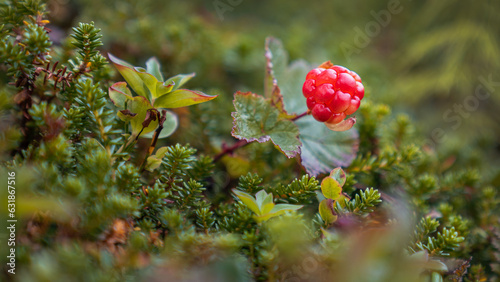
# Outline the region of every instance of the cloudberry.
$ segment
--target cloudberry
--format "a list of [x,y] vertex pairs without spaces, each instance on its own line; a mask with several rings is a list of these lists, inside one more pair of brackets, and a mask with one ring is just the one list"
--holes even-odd
[[357,111],[364,96],[364,87],[358,74],[344,67],[335,65],[327,69],[323,68],[316,68],[307,73],[306,80],[303,85],[303,94],[307,99],[307,106],[316,120],[333,124],[339,123],[347,117]]

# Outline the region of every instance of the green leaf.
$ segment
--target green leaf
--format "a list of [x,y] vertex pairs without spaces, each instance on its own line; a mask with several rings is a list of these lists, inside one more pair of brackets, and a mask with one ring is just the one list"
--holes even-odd
[[327,224],[331,224],[337,220],[337,216],[334,211],[333,206],[333,200],[329,199],[325,199],[320,202],[319,207],[319,212],[321,217]]
[[258,216],[253,217],[255,218],[257,222],[262,222],[274,217],[281,215],[288,211],[294,211],[299,209],[303,207],[302,205],[279,204],[278,204],[273,207],[271,211],[265,214]]
[[168,148],[170,147],[161,147],[159,148],[158,148],[155,154],[156,157],[161,159],[165,156],[168,151]]
[[256,141],[262,143],[270,140],[289,158],[296,156],[300,152],[299,148],[301,144],[298,138],[299,131],[296,125],[291,121],[280,116],[280,112],[276,107],[272,106],[270,100],[258,95],[249,92],[245,93],[237,92],[234,96],[235,98],[233,102],[236,110],[232,115],[234,119],[232,132],[232,136],[238,139],[250,142]]
[[270,203],[264,204],[261,209],[261,214],[265,215],[266,214],[272,211],[272,210],[275,206],[276,205],[272,202]]
[[281,41],[272,37],[267,37],[265,46],[266,68],[266,72],[264,88],[264,96],[270,99],[272,103],[280,112],[283,117],[290,118],[295,116],[293,115],[289,115],[286,111],[284,105],[283,97],[281,93],[281,90],[278,85],[280,78],[285,72],[288,60],[288,55],[284,49]]
[[201,103],[212,100],[218,96],[210,96],[198,91],[189,90],[185,89],[179,89],[161,96],[154,101],[154,106],[158,108],[176,108],[188,106]]
[[306,116],[295,122],[299,128],[300,132],[300,139],[302,143],[301,150],[301,162],[309,174],[315,176],[324,173],[329,173],[333,168],[341,166],[345,167],[349,165],[355,157],[357,152],[359,143],[358,134],[356,130],[352,129],[348,131],[338,132],[331,131],[325,126],[317,121],[311,116]]
[[[167,110],[167,114],[166,119],[163,124],[163,128],[161,132],[160,131],[159,139],[168,137],[174,133],[178,126],[178,120],[177,115],[172,112]],[[154,134],[154,132],[152,131],[146,134],[141,134],[141,137],[146,138],[152,138]]]
[[260,210],[258,205],[254,197],[253,197],[249,194],[239,190],[235,189],[232,189],[233,193],[251,210],[256,214],[260,215]]
[[268,219],[273,217],[278,216],[288,211],[295,211],[303,207],[300,205],[281,204],[275,205],[273,202],[273,197],[272,193],[267,193],[263,190],[259,191],[254,198],[249,194],[239,190],[233,188],[233,193],[251,210],[255,213],[254,219],[258,222],[262,222]]
[[147,160],[147,165],[146,163],[145,169],[151,172],[156,169],[161,165],[163,157],[165,156],[168,151],[168,147],[162,147],[158,149],[157,150],[155,154],[156,155],[149,156]]
[[162,162],[163,161],[155,156],[150,156],[147,158],[147,162],[144,168],[144,169],[149,171],[151,172],[158,168],[161,164]]
[[180,74],[170,78],[164,83],[168,84],[172,84],[173,86],[172,90],[170,91],[174,91],[176,90],[195,76],[195,73],[191,73],[189,74]]
[[[150,100],[152,96],[150,88],[152,87],[152,81],[157,79],[153,75],[143,72],[138,71],[135,67],[124,61],[115,57],[109,53],[109,58],[129,85],[137,94],[146,98]],[[156,92],[156,82],[154,82],[154,92]],[[148,82],[148,85],[144,80],[145,78]],[[151,78],[147,78],[148,74]]]
[[159,62],[156,57],[151,57],[146,63],[146,68],[148,73],[152,74],[157,80],[162,81],[163,81],[163,77],[160,70],[160,66]]
[[328,199],[330,199],[335,200],[339,198],[342,192],[342,188],[340,185],[336,180],[331,177],[325,177],[321,183],[321,189],[324,196]]
[[342,168],[338,167],[331,171],[330,176],[331,177],[337,181],[340,185],[342,187],[343,187],[346,181],[346,175]]
[[175,83],[170,81],[164,82],[160,70],[160,66],[156,58],[149,59],[146,64],[147,69],[140,67],[135,67],[128,63],[109,54],[110,59],[129,85],[137,94],[146,98],[150,101],[152,101],[161,96],[174,90]]
[[259,207],[259,211],[258,215],[266,214],[266,213],[270,212],[275,205],[273,202],[273,197],[272,193],[266,193],[265,190],[262,190],[256,193],[256,200],[257,204]]
[[113,84],[113,85],[109,87],[109,94],[111,101],[112,99],[113,104],[119,108],[125,108],[125,102],[130,99],[132,99],[132,95],[130,91],[127,86],[127,82],[118,82]]
[[[261,208],[263,203],[269,195],[269,194],[266,193],[265,190],[261,190],[257,192],[255,196],[257,204],[259,206],[259,210]],[[271,202],[272,200],[272,194],[271,196]]]
[[299,209],[303,207],[303,205],[282,204],[277,204],[271,211],[270,213],[276,214],[277,213],[281,214],[287,211],[294,211]]
[[273,81],[275,80],[279,82],[285,73],[288,62],[288,55],[282,44],[280,40],[273,37],[267,37],[265,45],[266,69],[266,80],[265,89],[264,93],[267,98],[270,98],[273,92],[272,91],[274,85]]
[[[306,74],[314,67],[303,60],[298,60],[290,64],[283,73],[283,74],[278,77],[278,85],[284,98],[284,106],[287,112],[292,113],[302,113],[307,110],[306,101],[302,93],[302,87],[305,80]],[[320,124],[322,123],[316,122]]]

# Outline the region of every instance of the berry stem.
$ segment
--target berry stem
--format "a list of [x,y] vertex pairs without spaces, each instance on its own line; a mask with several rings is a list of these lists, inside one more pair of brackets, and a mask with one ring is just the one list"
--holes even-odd
[[[240,140],[236,142],[236,143],[229,147],[226,147],[224,144],[221,152],[214,156],[213,161],[215,162],[222,158],[224,156],[228,154],[232,154],[236,149],[240,148],[249,144],[249,142],[245,140]],[[289,119],[292,121],[295,121],[311,113],[309,112],[311,111],[307,111],[303,113],[298,115],[293,118]]]
[[306,111],[303,113],[298,115],[293,118],[289,119],[292,121],[295,121],[311,113],[310,112],[308,109],[307,111]]
[[229,147],[225,147],[225,145],[223,146],[223,150],[215,156],[214,157],[214,162],[218,161],[220,159],[224,156],[228,154],[232,154],[235,150],[248,144],[249,144],[249,142],[245,140],[240,140],[233,145]]

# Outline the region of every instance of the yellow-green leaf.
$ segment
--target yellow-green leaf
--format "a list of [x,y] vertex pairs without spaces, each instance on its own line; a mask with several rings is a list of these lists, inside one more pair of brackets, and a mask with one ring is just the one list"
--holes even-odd
[[154,102],[154,106],[157,108],[176,108],[188,106],[201,103],[212,100],[218,96],[210,96],[198,91],[189,90],[185,89],[180,89],[166,94],[158,98]]
[[255,213],[255,214],[260,215],[260,210],[258,205],[254,197],[253,197],[249,194],[239,190],[235,189],[232,189],[233,193],[251,210]]
[[334,211],[333,206],[333,200],[329,199],[325,199],[320,202],[319,207],[319,211],[320,215],[324,221],[328,224],[330,224],[336,221],[337,220],[337,216]]
[[340,185],[336,180],[331,177],[325,177],[321,183],[321,189],[324,196],[328,199],[330,199],[335,200],[339,198],[342,192],[342,188]]

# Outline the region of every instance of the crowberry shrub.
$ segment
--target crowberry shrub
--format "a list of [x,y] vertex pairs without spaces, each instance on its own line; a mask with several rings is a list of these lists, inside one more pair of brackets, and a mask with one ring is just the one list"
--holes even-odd
[[360,103],[364,96],[364,87],[358,74],[344,67],[335,65],[329,68],[316,68],[307,73],[306,80],[303,85],[303,94],[307,99],[307,106],[314,118],[321,122],[326,122],[331,124],[335,124],[339,123],[345,119],[347,115],[353,114],[359,108]]

